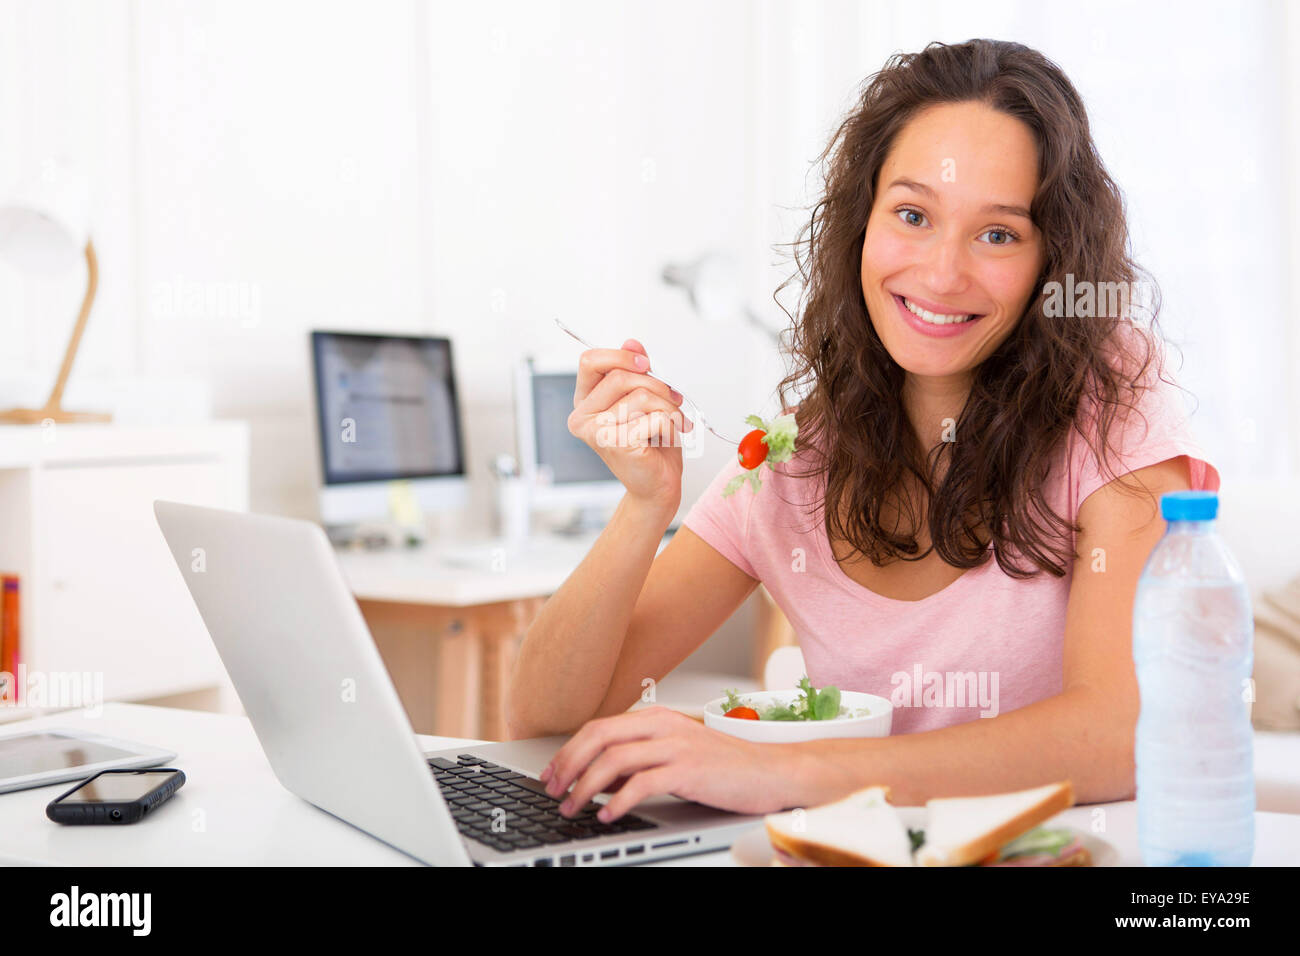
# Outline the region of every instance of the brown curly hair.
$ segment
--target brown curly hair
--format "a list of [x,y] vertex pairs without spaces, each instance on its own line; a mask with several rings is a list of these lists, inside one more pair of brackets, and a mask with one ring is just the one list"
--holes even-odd
[[[955,426],[962,439],[924,448],[911,426],[902,401],[905,372],[889,355],[871,322],[862,292],[859,262],[881,168],[899,131],[920,111],[935,104],[983,103],[1026,123],[1037,142],[1038,187],[1029,212],[1044,241],[1044,263],[1035,288],[1076,277],[1135,288],[1144,271],[1130,258],[1123,197],[1095,149],[1083,100],[1058,66],[1037,51],[1014,42],[977,39],[955,45],[932,43],[919,53],[897,54],[864,83],[860,96],[819,158],[825,189],[793,245],[797,271],[776,292],[801,279],[801,315],[786,333],[792,368],[777,388],[781,404],[795,410],[808,469],[793,475],[825,478],[824,524],[829,537],[846,541],[878,566],[892,559],[920,560],[916,531],[924,520],[933,550],[952,567],[973,568],[987,561],[990,541],[999,566],[1011,577],[1026,578],[1041,570],[1063,577],[1075,556],[1072,535],[1082,530],[1045,501],[1044,481],[1071,428],[1077,429],[1107,471],[1112,426],[1122,411],[1132,410],[1151,370],[1160,375],[1159,291],[1150,280],[1149,324],[1141,330],[1130,314],[1083,319],[1049,316],[1043,296],[1033,296],[1009,337],[974,370],[972,387]],[[1084,402],[1097,410],[1090,435],[1078,426]],[[892,496],[900,521],[882,521],[882,507]],[[928,503],[903,491],[909,475]],[[791,392],[806,392],[797,403],[787,400]]]

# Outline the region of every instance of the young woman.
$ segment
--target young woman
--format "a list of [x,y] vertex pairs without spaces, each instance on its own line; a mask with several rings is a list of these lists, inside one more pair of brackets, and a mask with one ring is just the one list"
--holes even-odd
[[[660,555],[655,550],[681,500],[680,397],[646,374],[650,361],[638,342],[583,353],[570,429],[594,447],[628,490],[591,553],[541,611],[522,645],[510,697],[509,723],[515,737],[575,733],[542,775],[576,809],[600,791],[616,791],[601,816],[613,820],[649,796],[665,793],[752,814],[823,803],[870,784],[888,784],[896,802],[1015,789],[1069,778],[1081,803],[1128,798],[1134,791],[1134,732],[1139,700],[1131,655],[1131,607],[1142,564],[1163,530],[1156,502],[1165,491],[1218,487],[1219,478],[1187,433],[1180,392],[1163,377],[1158,333],[1133,319],[1128,296],[1140,272],[1130,257],[1122,197],[1095,151],[1081,98],[1053,62],[1019,44],[978,40],[895,57],[871,81],[829,145],[825,192],[809,223],[806,254],[796,257],[806,293],[794,331],[795,372],[779,386],[782,399],[798,389],[799,451],[793,460],[764,475],[762,490],[720,495],[739,464],[724,467]],[[629,712],[647,676],[659,680],[706,640],[761,581],[794,624],[812,684],[872,692],[895,700],[892,736],[761,746],[718,733],[663,707]],[[599,421],[622,403],[659,440],[615,446],[598,440]],[[949,685],[973,673],[964,707]]]

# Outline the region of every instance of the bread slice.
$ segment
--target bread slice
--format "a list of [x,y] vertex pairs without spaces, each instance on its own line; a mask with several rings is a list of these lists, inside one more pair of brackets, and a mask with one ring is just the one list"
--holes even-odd
[[807,864],[826,866],[913,866],[911,840],[894,807],[887,802],[889,790],[882,785],[858,791],[838,801],[815,808],[770,815],[765,820],[769,839],[777,850]]
[[1072,783],[1064,781],[1017,792],[987,796],[933,799],[927,802],[927,820],[924,843],[916,853],[916,864],[923,866],[961,866],[980,862],[1012,840],[1074,804]]

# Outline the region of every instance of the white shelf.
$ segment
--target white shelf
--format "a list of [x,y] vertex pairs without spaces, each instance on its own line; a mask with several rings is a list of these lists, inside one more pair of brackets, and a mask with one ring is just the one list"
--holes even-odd
[[[52,689],[73,689],[112,700],[138,700],[229,684],[226,675],[155,522],[152,503],[159,498],[246,511],[248,492],[248,430],[245,422],[227,421],[181,426],[121,426],[110,424],[0,426],[0,569],[20,575],[20,660],[27,670],[26,693],[35,677]],[[74,705],[66,693],[46,697],[51,708]],[[6,722],[22,708],[0,707],[0,722]]]

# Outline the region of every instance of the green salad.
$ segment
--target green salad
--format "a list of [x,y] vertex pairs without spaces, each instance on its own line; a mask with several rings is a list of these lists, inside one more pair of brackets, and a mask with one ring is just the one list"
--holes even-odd
[[755,707],[749,699],[739,696],[733,688],[725,690],[726,699],[722,706],[724,716],[746,719],[772,720],[779,721],[824,720],[869,716],[871,711],[867,707],[851,708],[841,705],[841,693],[837,687],[826,686],[819,690],[812,686],[806,674],[799,682],[800,694],[787,704],[778,702]]

